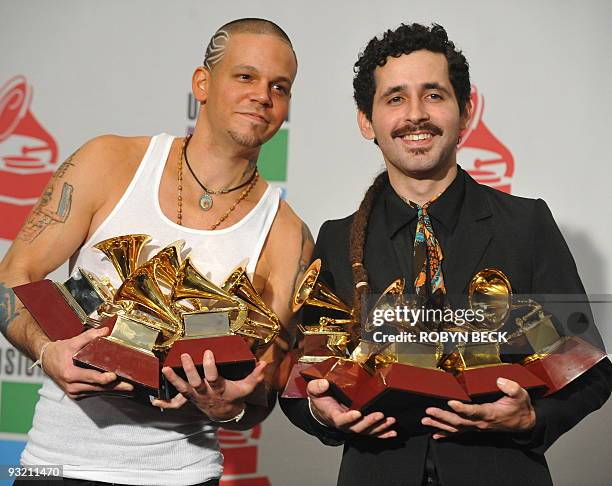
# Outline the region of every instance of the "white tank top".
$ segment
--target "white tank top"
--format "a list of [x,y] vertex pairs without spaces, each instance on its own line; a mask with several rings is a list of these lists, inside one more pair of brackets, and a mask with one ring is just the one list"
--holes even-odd
[[[189,485],[220,477],[222,473],[222,458],[216,437],[216,428],[201,413],[186,406],[179,410],[165,412],[123,398],[95,397],[73,401],[49,378],[44,379],[26,447],[20,459],[24,465],[64,464],[64,476],[81,479],[139,485]],[[120,283],[113,266],[102,253],[92,248],[97,242],[113,236],[134,233],[145,233],[153,236],[150,245],[162,247],[183,238],[195,266],[216,283],[221,283],[233,268],[248,258],[247,273],[253,274],[263,246],[279,206],[280,190],[269,186],[255,207],[242,220],[227,228],[213,231],[192,229],[177,225],[163,214],[158,199],[160,180],[174,137],[163,133],[152,138],[138,169],[122,198],[93,235],[70,260],[70,272],[81,266],[100,277],[109,276],[114,286]]]

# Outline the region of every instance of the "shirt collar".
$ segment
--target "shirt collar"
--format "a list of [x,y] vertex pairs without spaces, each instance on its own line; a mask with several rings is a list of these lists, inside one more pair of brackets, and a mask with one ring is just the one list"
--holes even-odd
[[[456,224],[464,198],[465,190],[465,179],[463,170],[458,166],[457,174],[455,178],[443,193],[434,201],[430,205],[428,209],[430,216],[443,225],[446,231],[452,232]],[[412,222],[417,216],[417,209],[407,203],[395,192],[390,183],[388,183],[384,191],[385,214],[389,236],[392,238],[404,227]]]

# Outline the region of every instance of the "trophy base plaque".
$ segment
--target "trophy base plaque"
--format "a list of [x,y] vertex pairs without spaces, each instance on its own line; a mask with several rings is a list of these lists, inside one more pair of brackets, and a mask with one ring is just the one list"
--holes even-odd
[[109,371],[116,373],[120,379],[131,383],[137,388],[144,388],[147,395],[157,397],[160,384],[160,366],[159,359],[153,354],[123,345],[105,337],[98,337],[78,351],[73,358],[76,365],[104,372]]
[[545,383],[548,389],[544,396],[552,394],[561,389],[595,365],[606,356],[605,352],[581,339],[576,337],[561,338],[559,344],[548,354],[537,355],[526,359],[523,366]]
[[44,332],[52,341],[69,339],[78,335],[84,330],[84,322],[74,308],[70,306],[65,297],[56,284],[50,280],[47,279],[22,285],[12,288],[16,295]]

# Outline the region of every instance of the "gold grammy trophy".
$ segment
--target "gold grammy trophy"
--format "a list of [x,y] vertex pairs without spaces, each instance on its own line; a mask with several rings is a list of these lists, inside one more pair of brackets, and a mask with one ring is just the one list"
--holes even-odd
[[[91,317],[101,307],[112,306],[112,302],[114,290],[108,286],[108,282],[99,279],[85,269],[79,268],[65,283],[54,282],[48,279],[17,286],[13,290],[47,336],[53,341],[69,339],[89,328],[104,326],[112,328],[115,319],[107,315],[100,315],[100,319]],[[137,255],[144,244],[139,237],[124,245],[130,245],[129,251]],[[117,261],[118,271],[129,272],[125,258]],[[109,251],[116,242],[108,242]],[[133,235],[140,237],[145,235]]]
[[[252,371],[255,365],[255,358],[247,342],[236,330],[243,327],[248,315],[248,308],[245,302],[216,285],[197,270],[188,257],[180,266],[171,293],[171,301],[181,306],[184,325],[184,336],[175,342],[165,357],[164,365],[172,367],[179,376],[186,378],[182,367],[181,354],[190,354],[198,371],[203,374],[202,356],[205,350],[212,350],[218,371],[225,379],[236,380],[244,378]],[[164,376],[162,384],[164,395],[171,396],[176,392]],[[186,302],[192,307],[187,307]]]
[[[469,399],[454,377],[437,368],[438,362],[442,354],[441,346],[436,344],[420,343],[415,339],[410,339],[406,336],[416,336],[417,332],[426,329],[422,323],[418,323],[414,326],[393,319],[385,321],[386,329],[373,325],[373,314],[378,311],[384,315],[386,310],[393,310],[405,305],[404,294],[404,279],[397,279],[388,286],[372,308],[364,326],[366,336],[375,331],[370,340],[362,338],[352,352],[349,359],[337,359],[335,363],[325,362],[326,370],[320,364],[317,370],[314,366],[301,372],[307,379],[326,378],[332,386],[332,391],[341,402],[366,414],[371,410],[386,410],[397,407],[412,407],[416,410],[423,410],[429,405],[435,405],[450,399],[464,400]],[[392,335],[393,339],[382,339],[375,334],[387,337]]]
[[[493,339],[489,342],[481,342],[483,339],[456,343],[455,349],[445,359],[442,366],[445,370],[452,372],[470,397],[485,400],[489,400],[501,393],[496,383],[498,378],[502,377],[516,382],[525,389],[538,392],[545,388],[545,383],[519,364],[502,362],[500,354],[500,343]],[[482,322],[468,322],[463,325],[444,326],[446,331],[468,332],[470,336],[499,331],[506,323],[511,312],[510,283],[506,275],[500,269],[488,268],[478,272],[471,280],[468,289],[468,304],[475,314],[479,311],[483,317]]]
[[180,260],[180,248],[172,245],[163,249],[139,267],[138,262],[142,250],[151,237],[147,235],[127,235],[107,239],[94,246],[104,253],[115,268],[122,282],[116,291],[109,285],[114,294],[112,303],[108,303],[100,309],[101,313],[115,320],[110,336],[97,338],[77,352],[73,358],[76,364],[102,371],[113,371],[122,379],[133,383],[137,388],[137,392],[144,391],[145,395],[159,396],[161,363],[160,359],[173,343],[183,336],[184,330],[182,319],[160,287],[160,282],[168,282],[174,272],[172,266]]
[[[387,322],[387,331],[380,334],[394,337],[386,342],[361,341],[350,357],[370,373],[371,378],[363,383],[357,395],[353,397],[352,408],[357,408],[366,413],[371,410],[388,410],[399,406],[403,408],[412,407],[416,411],[422,411],[428,406],[440,405],[450,399],[461,400],[470,399],[455,378],[438,367],[442,355],[443,347],[440,343],[420,342],[418,338],[419,333],[430,331],[424,322],[409,323],[393,319]],[[417,300],[413,298],[406,300],[404,293],[405,284],[403,279],[397,279],[389,285],[374,305],[363,328],[369,333],[377,328],[372,324],[374,311],[393,310],[402,307],[415,307]],[[395,333],[390,333],[391,328],[395,328]]]
[[99,319],[90,317],[100,306],[112,301],[112,297],[103,283],[94,275],[80,267],[68,280],[62,283],[47,279],[18,286],[13,288],[14,292],[48,337],[53,341],[69,339],[89,328],[113,325],[108,319]]
[[519,299],[514,296],[509,281],[502,292],[506,295],[506,305],[512,310],[527,309],[525,314],[515,319],[515,323],[518,329],[510,335],[508,349],[518,353],[526,351],[527,356],[522,360],[522,364],[525,368],[544,382],[548,389],[545,395],[551,394],[561,389],[606,357],[605,352],[582,339],[576,336],[561,336],[552,322],[552,316],[545,312],[541,304],[532,299]]
[[[282,396],[286,398],[302,398],[306,396],[306,382],[301,372],[315,364],[322,364],[323,369],[330,366],[334,363],[340,363],[348,357],[348,347],[350,340],[350,329],[355,323],[352,309],[333,293],[319,278],[321,267],[321,260],[317,259],[307,268],[298,285],[292,299],[292,312],[297,312],[305,306],[315,309],[328,315],[319,316],[316,324],[298,324],[298,337],[299,349],[292,355],[294,363],[290,371],[286,386]],[[312,368],[313,372],[319,373],[318,368]]]
[[[140,252],[149,239],[148,235],[125,235],[100,242],[96,247],[104,252],[118,272],[122,282],[116,291],[109,286],[114,295],[112,302],[101,307],[102,315],[114,317],[115,323],[110,336],[98,338],[78,352],[74,358],[79,365],[116,372],[121,378],[133,383],[147,394],[168,399],[176,392],[160,371],[162,366],[171,366],[179,375],[183,375],[181,354],[188,354],[202,373],[202,357],[205,350],[212,350],[220,375],[232,380],[244,378],[255,367],[255,358],[244,339],[239,335],[248,320],[249,304],[210,281],[195,268],[189,257],[181,262],[182,240],[167,246],[139,266],[138,263]],[[270,326],[258,334],[256,325],[251,322],[248,335],[258,343],[275,338],[278,327]]]

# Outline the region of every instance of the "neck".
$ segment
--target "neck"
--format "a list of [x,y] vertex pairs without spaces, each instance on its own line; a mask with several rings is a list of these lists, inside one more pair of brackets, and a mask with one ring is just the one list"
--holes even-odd
[[254,170],[259,153],[260,147],[254,148],[241,147],[220,139],[224,137],[214,137],[209,127],[204,127],[202,123],[197,123],[187,149],[187,154],[190,165],[200,181],[210,190],[219,190],[236,185],[244,181]]
[[406,173],[396,168],[393,164],[387,163],[390,183],[396,193],[403,198],[414,202],[420,205],[423,205],[438,195],[445,191],[455,178],[457,174],[457,164],[454,162],[428,175]]

